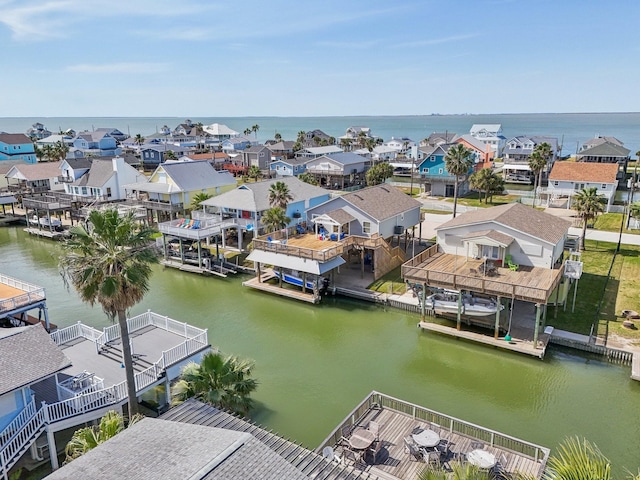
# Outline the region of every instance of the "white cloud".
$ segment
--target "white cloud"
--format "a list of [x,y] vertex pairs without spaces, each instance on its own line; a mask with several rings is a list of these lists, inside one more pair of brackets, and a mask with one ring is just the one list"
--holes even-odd
[[64,70],[69,72],[99,74],[122,73],[161,73],[169,70],[169,65],[164,63],[151,63],[135,62],[125,63],[97,64],[79,64],[67,66]]
[[404,48],[421,47],[441,44],[461,41],[476,37],[479,35],[477,34],[464,34],[462,35],[457,35],[437,38],[398,43],[393,46],[396,48]]

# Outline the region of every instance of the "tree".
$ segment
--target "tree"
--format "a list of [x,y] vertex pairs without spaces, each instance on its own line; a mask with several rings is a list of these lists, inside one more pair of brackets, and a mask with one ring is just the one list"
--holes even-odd
[[274,207],[278,207],[285,211],[289,202],[293,200],[293,197],[286,183],[281,181],[277,181],[272,184],[269,189],[269,202],[270,206]]
[[276,132],[274,138],[276,141],[277,142],[278,142],[282,141],[282,137],[281,134]]
[[129,415],[137,413],[138,407],[126,312],[141,300],[149,289],[149,280],[152,270],[150,266],[158,261],[157,255],[151,244],[153,231],[136,223],[132,212],[121,217],[116,209],[109,209],[104,211],[94,210],[90,213],[85,224],[78,224],[70,229],[71,237],[62,244],[63,250],[59,263],[65,282],[70,281],[79,294],[82,300],[92,305],[99,303],[106,314],[112,320],[117,318],[120,329],[123,361],[127,383]]
[[369,169],[366,173],[366,182],[368,186],[384,183],[385,180],[393,175],[393,167],[387,162],[382,162],[375,165]]
[[65,143],[59,139],[51,148],[50,153],[50,159],[54,161],[59,161],[65,159],[67,154],[69,151],[69,146]]
[[165,161],[170,160],[177,160],[177,157],[174,151],[170,150],[166,150],[164,153],[164,159]]
[[251,128],[246,128],[243,132],[244,135],[247,136],[252,132]]
[[629,212],[631,217],[635,219],[640,219],[640,202],[636,202],[631,204],[629,208],[630,212]]
[[534,193],[532,206],[535,207],[535,203],[537,194],[537,189],[541,183],[542,172],[543,172],[551,155],[551,147],[548,143],[544,142],[537,145],[529,158],[528,165],[534,175]]
[[318,183],[316,179],[312,174],[308,172],[304,172],[298,176],[298,179],[305,183],[307,183],[313,185],[317,185]]
[[504,184],[504,180],[489,168],[484,168],[472,174],[469,178],[470,187],[473,189],[478,190],[480,202],[482,199],[480,193],[484,193],[484,201],[487,203],[490,192],[502,192]]
[[297,134],[297,143],[304,145],[304,144],[306,133],[305,131],[299,131]]
[[545,479],[550,480],[611,480],[611,464],[598,447],[585,439],[581,440],[576,437],[570,437],[563,441],[554,454],[549,459]]
[[255,365],[253,361],[240,359],[234,356],[223,357],[220,353],[209,352],[204,355],[200,364],[192,362],[183,367],[180,380],[172,388],[173,403],[179,403],[193,397],[217,407],[227,409],[239,414],[246,415],[253,407],[253,402],[249,395],[256,390],[258,384],[257,380],[250,378]]
[[457,209],[458,189],[461,178],[467,174],[473,165],[472,152],[459,142],[449,148],[445,157],[445,166],[449,174],[455,176],[454,185],[454,196],[453,217],[455,218]]
[[34,152],[37,158],[38,163],[39,162],[43,162],[46,155],[45,156],[45,152],[43,148],[38,147],[38,145],[34,143]]
[[350,151],[352,143],[352,140],[348,138],[341,138],[340,141],[340,146],[346,151]]
[[139,146],[143,144],[145,140],[145,138],[139,133],[135,135],[134,142],[134,143]]
[[260,127],[258,124],[256,124],[251,127],[251,130],[254,134],[257,139],[257,132],[259,131]]
[[[79,429],[75,431],[71,439],[67,444],[65,448],[66,459],[64,463],[66,464],[79,457],[118,434],[125,429],[125,418],[116,411],[112,410],[106,413],[101,419],[99,424]],[[131,426],[144,418],[142,414],[133,415],[126,428]]]
[[262,216],[261,221],[268,233],[279,230],[286,227],[292,220],[286,215],[285,210],[279,207],[274,207],[265,211]]
[[262,173],[260,169],[257,165],[251,165],[247,173],[247,177],[255,179],[253,180],[256,181],[262,176]]
[[582,242],[582,248],[585,249],[585,238],[587,226],[588,223],[596,218],[598,214],[603,212],[605,208],[606,200],[604,196],[597,193],[597,187],[583,188],[575,197],[573,208],[577,211],[579,218],[583,221]]
[[195,194],[192,200],[191,205],[192,210],[198,210],[200,207],[200,203],[212,197],[212,195],[207,193],[202,192],[200,193]]

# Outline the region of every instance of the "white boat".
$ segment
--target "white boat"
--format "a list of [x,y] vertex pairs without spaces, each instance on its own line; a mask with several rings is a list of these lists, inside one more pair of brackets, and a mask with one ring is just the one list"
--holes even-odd
[[52,217],[50,221],[47,217],[41,217],[39,218],[34,214],[31,219],[31,223],[35,223],[43,227],[52,228],[62,228],[62,222],[57,219]]
[[[297,286],[302,287],[303,283],[303,279],[295,274],[283,272],[282,280],[287,283],[289,283]],[[315,286],[315,282],[312,280],[306,280],[305,284],[305,288],[308,289],[313,290]],[[280,272],[274,268],[273,274],[278,278],[280,278]]]
[[[461,315],[478,317],[495,315],[498,310],[503,311],[504,305],[498,304],[491,299],[485,298],[475,297],[470,294],[463,294],[461,306]],[[434,311],[439,314],[445,313],[458,315],[458,297],[461,292],[450,290],[444,290],[426,297],[425,302],[425,307]]]

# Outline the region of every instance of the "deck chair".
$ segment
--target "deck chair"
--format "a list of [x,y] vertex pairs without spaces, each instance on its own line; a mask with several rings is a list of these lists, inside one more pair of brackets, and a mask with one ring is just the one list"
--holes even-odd
[[268,236],[267,239],[268,242],[272,242],[273,240],[271,236]]
[[179,228],[180,228],[184,225],[186,218],[181,218],[176,224],[175,226]]
[[515,264],[515,263],[510,262],[509,261],[508,266],[511,271],[518,271],[519,267],[519,264]]
[[366,464],[362,458],[362,454],[353,451],[347,448],[345,448],[342,453],[344,460],[351,462],[355,466],[366,466]]
[[323,449],[322,453],[323,457],[330,461],[333,461],[341,464],[342,460],[338,455],[336,455],[332,447],[328,446]]
[[372,447],[370,447],[367,451],[371,456],[372,460],[372,464],[376,464],[378,456],[380,453],[382,449],[383,443],[382,441],[377,440]]
[[409,444],[405,443],[405,446],[408,451],[411,461],[428,461],[428,453],[423,451],[416,446],[418,445],[413,444]]

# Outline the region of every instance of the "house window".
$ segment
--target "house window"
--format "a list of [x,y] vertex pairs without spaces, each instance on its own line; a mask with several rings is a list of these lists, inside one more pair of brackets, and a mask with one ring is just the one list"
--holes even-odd
[[362,229],[363,233],[368,234],[372,233],[371,232],[371,223],[367,221],[363,221],[362,225]]
[[605,190],[607,189],[607,185],[606,184],[602,184],[601,187],[601,189]]
[[554,181],[554,186],[558,186],[559,184],[559,182],[558,181]]
[[439,174],[443,174],[443,170],[441,167],[439,170]]
[[111,187],[107,187],[106,192],[107,199],[108,197],[109,199],[112,195]]
[[87,195],[87,187],[82,187],[82,195]]
[[436,160],[435,156],[431,156],[430,159],[431,162],[435,162]]

